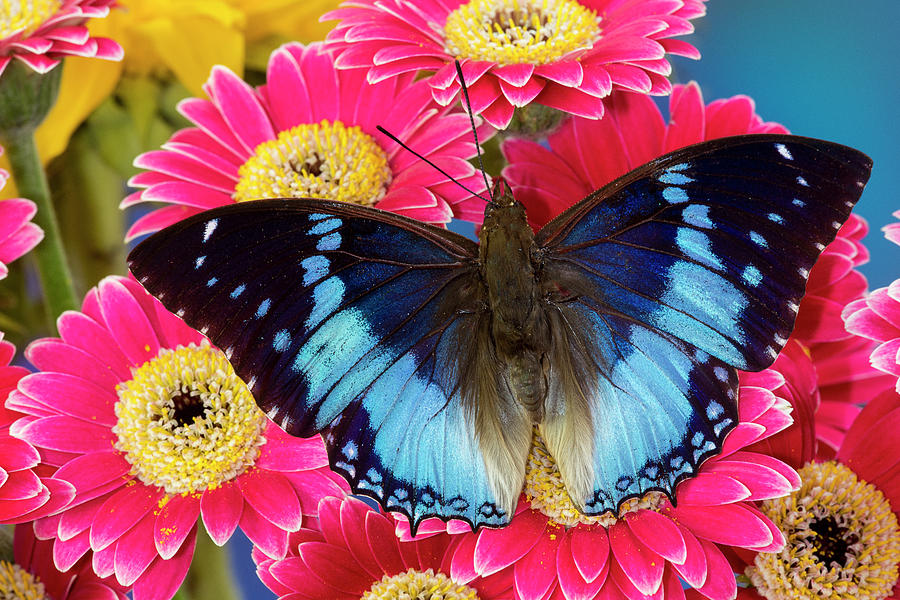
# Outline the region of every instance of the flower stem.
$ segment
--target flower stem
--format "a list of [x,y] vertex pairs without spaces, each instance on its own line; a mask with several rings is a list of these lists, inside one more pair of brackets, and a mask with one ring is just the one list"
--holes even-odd
[[197,540],[193,560],[189,569],[187,577],[181,589],[187,592],[187,597],[193,600],[241,600],[237,582],[233,576],[226,547],[218,547],[202,528],[197,534]]
[[34,130],[29,127],[2,132],[2,142],[10,163],[13,177],[18,188],[19,195],[36,203],[38,210],[33,222],[44,230],[45,237],[34,251],[39,267],[40,278],[46,301],[51,328],[55,330],[55,320],[64,310],[74,310],[78,308],[77,298],[62,242],[54,208],[52,203],[45,173],[38,154],[34,137]]

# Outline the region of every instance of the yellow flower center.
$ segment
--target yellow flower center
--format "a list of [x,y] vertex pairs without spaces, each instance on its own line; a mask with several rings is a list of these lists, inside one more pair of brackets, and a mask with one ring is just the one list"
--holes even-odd
[[59,0],[0,0],[0,41],[20,32],[30,32],[36,29],[50,17],[57,12],[63,2]]
[[0,561],[0,600],[44,600],[46,597],[43,583],[39,582],[33,575],[17,565],[4,561]]
[[552,524],[570,527],[580,524],[598,524],[607,528],[615,523],[626,514],[642,509],[659,510],[666,496],[659,492],[649,492],[642,497],[628,500],[621,505],[617,515],[609,512],[594,516],[583,514],[577,510],[566,489],[555,460],[548,450],[537,428],[535,427],[531,449],[526,465],[526,474],[524,488],[525,495],[532,508],[547,516]]
[[525,63],[538,64],[550,63],[578,50],[589,49],[600,35],[598,14],[573,0],[472,0],[450,13],[444,25],[445,49],[454,57],[489,61],[504,65]]
[[370,206],[384,197],[391,180],[391,171],[386,154],[373,138],[356,126],[347,127],[341,122],[324,120],[317,124],[302,124],[281,132],[276,139],[260,144],[253,155],[239,169],[240,180],[236,186],[234,197],[237,202],[262,198],[301,197],[344,201]]
[[827,598],[831,600],[882,600],[888,597],[898,579],[898,562],[900,558],[900,531],[897,518],[881,491],[856,476],[847,466],[833,462],[809,463],[799,471],[802,481],[801,489],[789,496],[765,501],[761,507],[785,535],[787,542],[783,550],[776,553],[759,553],[746,573],[759,593],[770,600],[815,600]]
[[380,581],[375,583],[361,598],[361,600],[478,600],[477,591],[467,586],[455,583],[442,573],[436,573],[431,569],[421,572],[410,568],[407,572],[391,576],[385,575]]
[[119,399],[114,408],[118,422],[113,428],[118,437],[115,447],[125,454],[137,478],[145,484],[159,486],[171,495],[204,491],[215,487],[238,476],[254,464],[265,441],[262,434],[266,420],[245,383],[236,375],[223,353],[205,342],[200,346],[193,344],[175,349],[162,349],[156,357],[133,371],[132,379],[117,386]]

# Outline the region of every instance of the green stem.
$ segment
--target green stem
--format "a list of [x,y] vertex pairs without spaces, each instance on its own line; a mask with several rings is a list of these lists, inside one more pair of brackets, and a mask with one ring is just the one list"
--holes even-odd
[[203,528],[198,532],[196,546],[193,559],[185,582],[181,590],[187,593],[187,598],[194,600],[240,600],[237,582],[232,573],[226,547],[219,547],[211,540]]
[[74,310],[78,308],[78,302],[71,275],[66,259],[55,211],[52,203],[45,173],[38,154],[34,137],[34,129],[23,128],[4,132],[2,143],[10,162],[13,177],[16,183],[20,196],[32,200],[39,208],[33,222],[43,229],[45,237],[34,251],[39,267],[40,278],[51,322],[51,329],[55,331],[55,318],[66,310]]

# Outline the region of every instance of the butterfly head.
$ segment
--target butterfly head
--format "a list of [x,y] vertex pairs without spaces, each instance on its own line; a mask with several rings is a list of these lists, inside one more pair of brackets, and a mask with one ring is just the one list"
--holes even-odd
[[512,206],[517,203],[513,196],[512,191],[509,185],[503,177],[497,177],[492,185],[490,196],[491,200],[486,208],[486,213],[493,209],[504,206]]

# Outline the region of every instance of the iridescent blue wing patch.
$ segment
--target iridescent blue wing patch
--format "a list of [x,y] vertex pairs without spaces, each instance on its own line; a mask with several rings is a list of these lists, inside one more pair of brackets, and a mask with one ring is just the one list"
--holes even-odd
[[476,298],[469,289],[476,272],[477,244],[460,236],[391,214],[342,203],[298,199],[257,201],[215,209],[183,221],[145,240],[129,257],[131,269],[140,282],[170,309],[221,347],[266,413],[288,432],[301,437],[323,432],[332,467],[346,476],[355,492],[372,496],[387,508],[407,513],[416,523],[427,516],[458,517],[477,525],[499,525],[509,519],[495,507],[478,446],[463,414],[458,377],[458,353],[473,345]]
[[544,277],[559,291],[555,300],[566,319],[578,323],[568,333],[572,348],[591,348],[593,360],[575,357],[587,372],[581,374],[593,403],[595,447],[595,495],[589,501],[589,513],[616,508],[623,500],[653,488],[671,493],[676,482],[695,471],[703,459],[720,451],[724,437],[736,423],[736,369],[759,370],[771,364],[790,335],[809,272],[815,260],[847,218],[869,176],[871,160],[855,150],[832,143],[786,135],[756,135],[720,139],[688,147],[643,166],[587,197],[544,227],[536,236],[544,254]]

